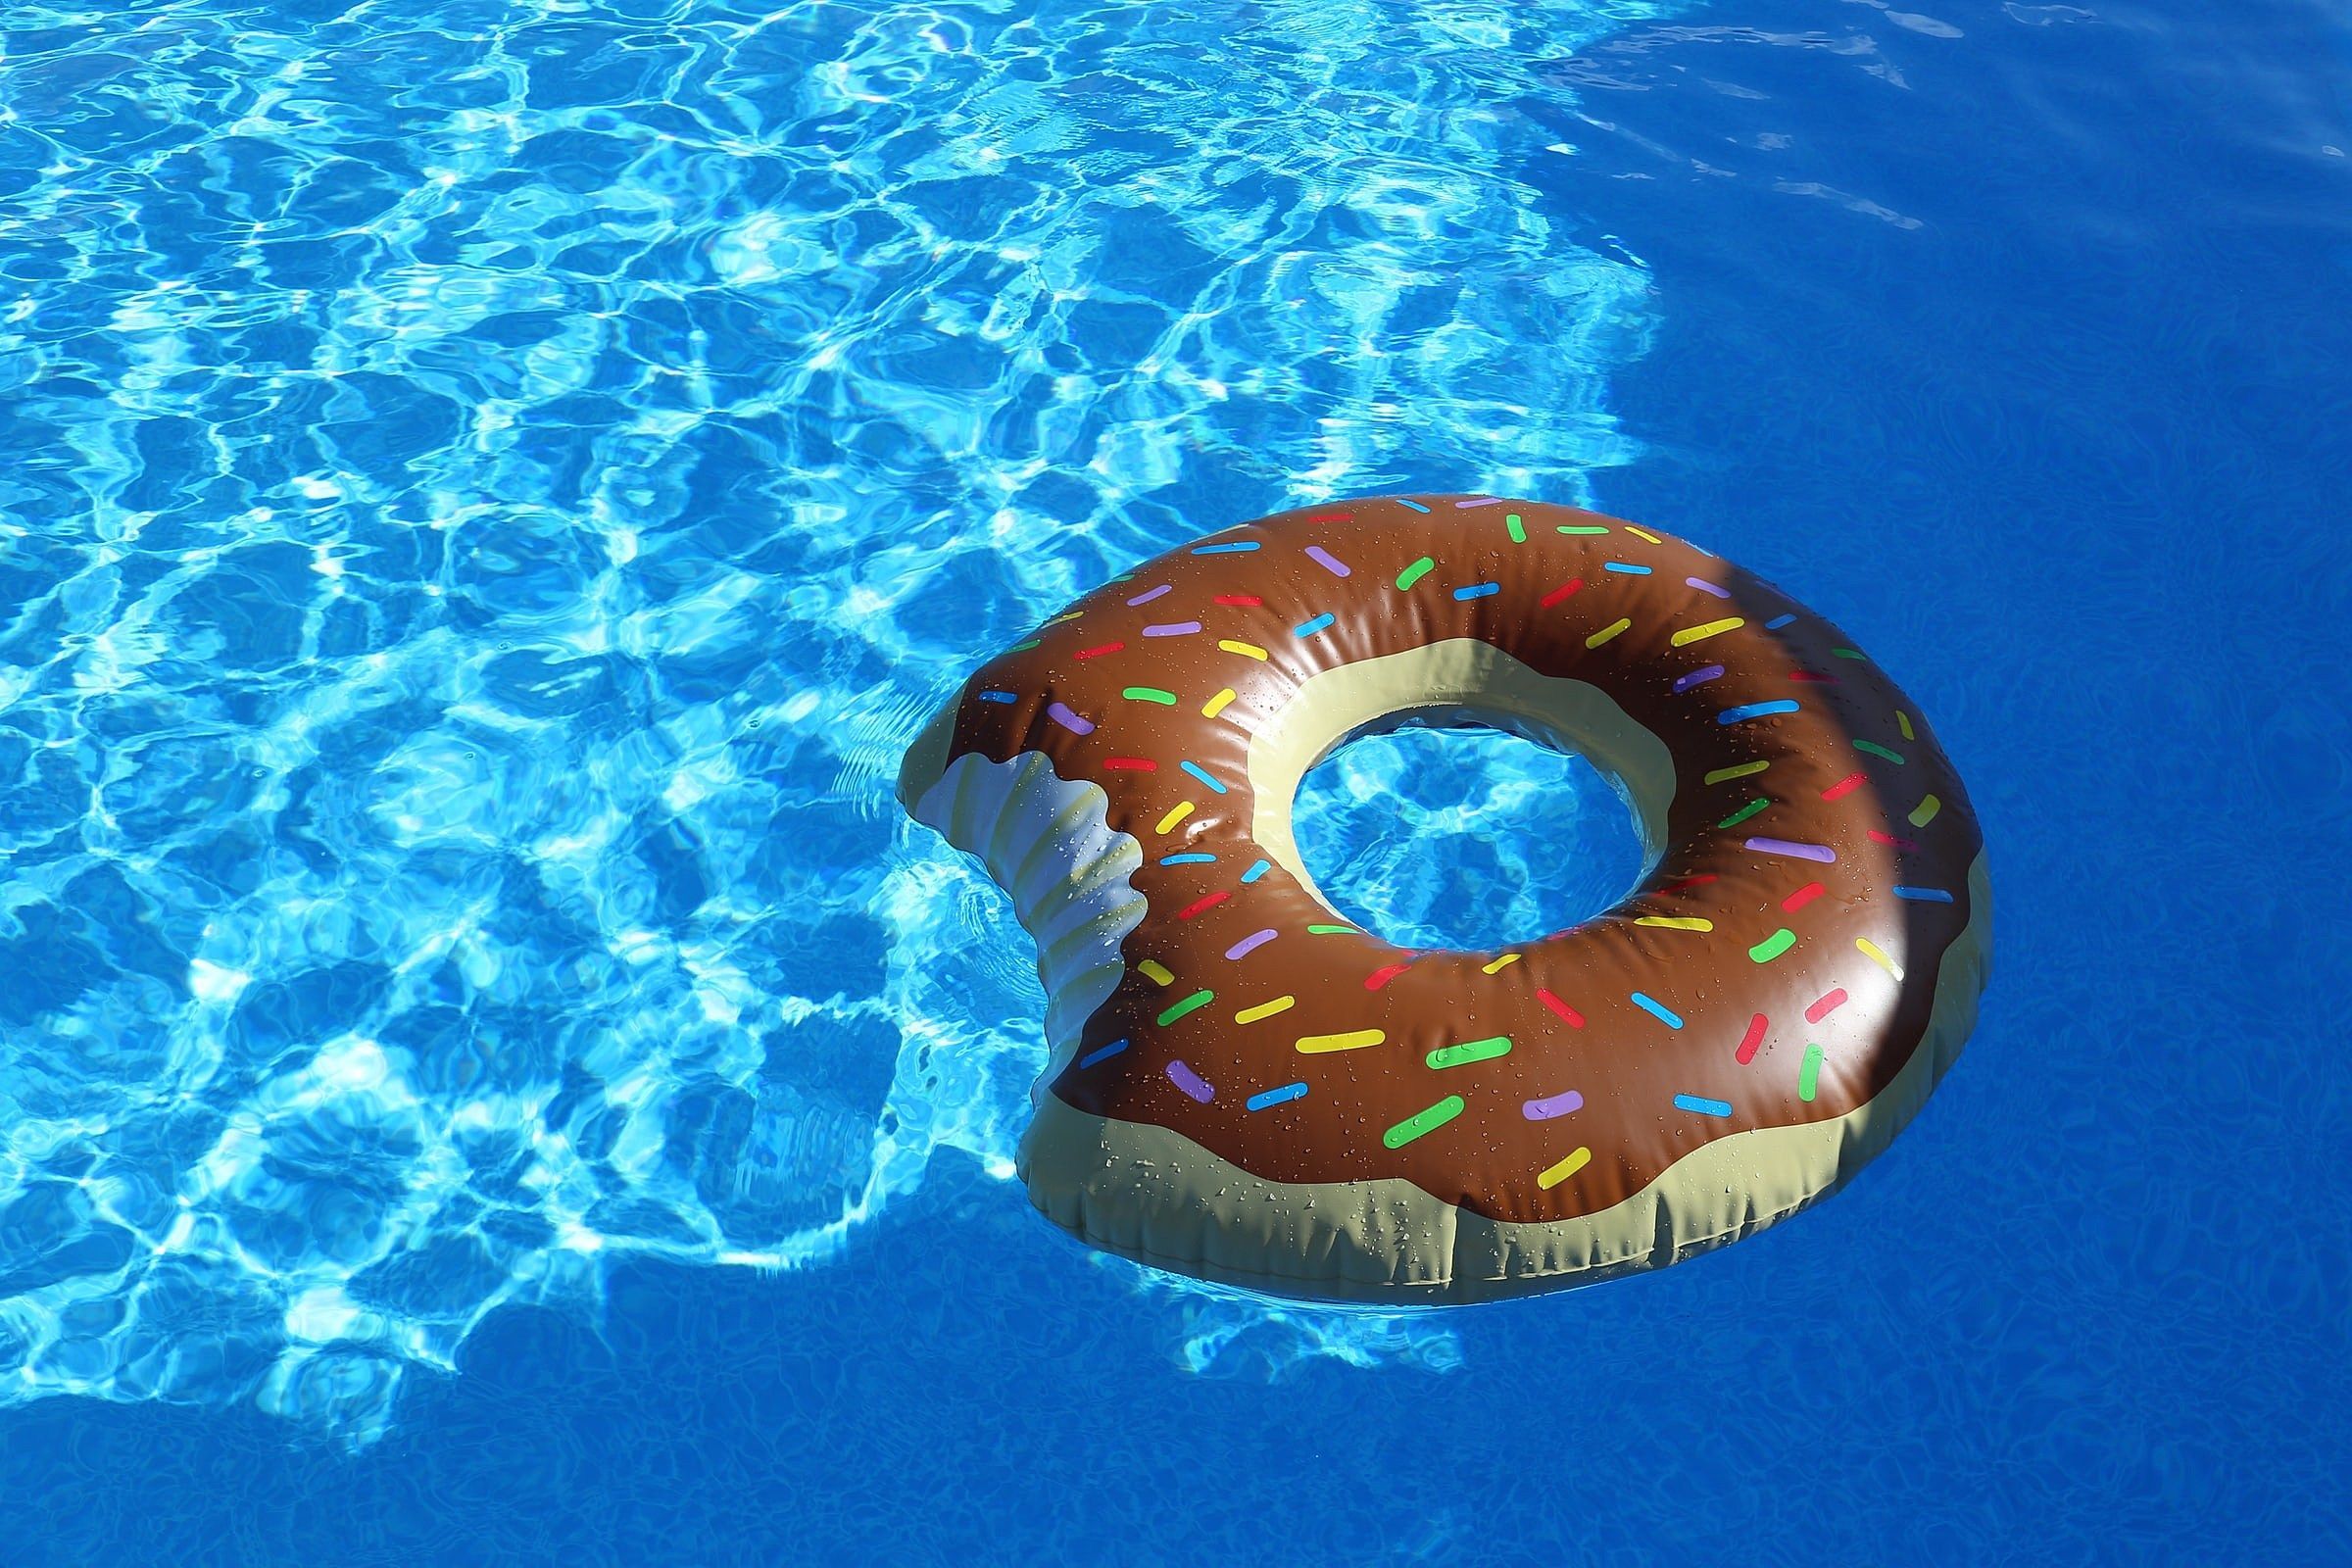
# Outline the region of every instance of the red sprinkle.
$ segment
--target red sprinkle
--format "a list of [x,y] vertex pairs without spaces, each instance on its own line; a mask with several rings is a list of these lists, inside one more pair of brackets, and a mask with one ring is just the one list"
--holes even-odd
[[1230,891],[1221,890],[1203,897],[1179,911],[1177,917],[1181,919],[1189,919],[1230,897]]
[[1376,991],[1409,967],[1409,962],[1402,962],[1384,967],[1373,972],[1364,982],[1365,990]]
[[1149,759],[1115,757],[1104,760],[1102,765],[1105,769],[1122,770],[1154,771],[1157,766],[1156,761]]
[[1580,590],[1583,585],[1583,578],[1577,577],[1570,580],[1546,595],[1540,602],[1540,607],[1548,608],[1560,603]]
[[1668,885],[1660,891],[1670,892],[1713,882],[1719,878],[1714,872],[1690,876]]
[[1086,660],[1119,651],[1125,646],[1123,642],[1113,642],[1077,652],[1073,657],[1078,660]]
[[1539,1001],[1568,1023],[1572,1027],[1580,1028],[1585,1026],[1585,1018],[1561,999],[1546,989],[1539,988],[1536,993]]
[[1839,683],[1836,677],[1803,670],[1791,671],[1788,677],[1791,681],[1809,683],[1836,684]]
[[1736,1058],[1742,1066],[1752,1061],[1767,1032],[1768,1020],[1765,1014],[1759,1013],[1752,1016],[1736,1054]]
[[1819,793],[1824,801],[1835,801],[1839,799],[1868,782],[1866,773],[1857,770]]
[[1263,603],[1261,596],[1248,595],[1223,594],[1214,596],[1213,602],[1220,605],[1247,607],[1260,607]]
[[1817,880],[1804,885],[1782,901],[1782,908],[1792,913],[1826,892],[1825,886]]
[[1817,1024],[1848,1000],[1848,993],[1842,988],[1837,988],[1824,995],[1807,1007],[1804,1015],[1808,1022]]
[[1917,842],[1897,837],[1873,829],[1868,834],[1872,841],[1909,851],[1917,851],[1920,847]]

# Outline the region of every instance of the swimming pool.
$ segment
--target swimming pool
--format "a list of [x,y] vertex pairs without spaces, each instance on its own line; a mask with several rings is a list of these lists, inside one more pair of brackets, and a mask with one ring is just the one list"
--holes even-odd
[[[1687,1560],[2340,1559],[2352,1227],[2325,1200],[2344,1151],[2339,1011],[2350,746],[2340,725],[2352,395],[2352,35],[2322,8],[1762,5],[738,6],[671,2],[308,8],[199,3],[10,10],[0,74],[0,1488],[36,1503],[32,1560],[662,1561]],[[1390,1315],[1271,1307],[1087,1258],[1030,1215],[1009,1169],[1038,1048],[1036,981],[992,891],[889,801],[898,748],[970,662],[1083,587],[1201,529],[1332,494],[1469,488],[1543,494],[1656,520],[1785,584],[1850,629],[1930,711],[1984,814],[2003,924],[1984,1028],[1929,1112],[1847,1195],[1767,1236],[1661,1277],[1468,1314]],[[1437,937],[1591,907],[1632,873],[1604,791],[1541,756],[1391,742],[1346,753],[1309,799],[1362,911]],[[1399,854],[1394,813],[1453,835],[1446,856]],[[1531,826],[1512,804],[1565,778],[1559,816]]]

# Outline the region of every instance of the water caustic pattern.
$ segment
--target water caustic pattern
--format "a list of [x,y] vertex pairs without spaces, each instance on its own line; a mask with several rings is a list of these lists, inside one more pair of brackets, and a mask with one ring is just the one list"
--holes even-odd
[[[612,1253],[788,1267],[831,1254],[951,1149],[1005,1175],[1041,1051],[1033,977],[995,894],[901,821],[886,789],[900,748],[963,666],[1055,602],[1205,525],[1345,490],[1491,487],[1581,500],[1584,471],[1629,456],[1607,414],[1607,372],[1642,346],[1645,276],[1634,258],[1581,249],[1530,174],[1559,157],[1573,52],[1651,8],[1631,4],[897,7],[450,3],[320,9],[204,3],[7,9],[0,67],[0,1396],[246,1399],[361,1437],[382,1430],[404,1368],[442,1364],[498,1303],[591,1301]],[[1262,1325],[1305,1354],[1451,1360],[1451,1336],[1408,1320],[1289,1313],[1205,1294],[1184,1306],[1194,1361]]]

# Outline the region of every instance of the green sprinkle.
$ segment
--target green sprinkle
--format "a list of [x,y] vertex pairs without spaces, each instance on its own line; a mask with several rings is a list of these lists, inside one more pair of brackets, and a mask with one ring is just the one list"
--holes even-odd
[[1809,1102],[1815,1101],[1819,1071],[1824,1059],[1822,1048],[1817,1044],[1808,1043],[1801,1065],[1798,1086],[1799,1097],[1802,1102]]
[[1905,763],[1905,759],[1899,754],[1887,748],[1871,741],[1857,739],[1853,743],[1856,750],[1886,760],[1899,765]]
[[1454,1119],[1466,1108],[1463,1098],[1454,1094],[1388,1129],[1383,1136],[1383,1145],[1392,1150],[1400,1148]]
[[1011,652],[1019,652],[1037,648],[1041,645],[1041,640],[1033,638],[1013,645],[1006,651]]
[[1209,990],[1200,990],[1173,1004],[1158,1015],[1157,1023],[1163,1027],[1209,1004],[1213,999],[1214,993]]
[[1494,1058],[1509,1054],[1513,1045],[1508,1037],[1494,1037],[1489,1039],[1467,1042],[1434,1050],[1427,1054],[1426,1060],[1429,1067],[1442,1069]]
[[1506,514],[1506,526],[1510,537],[1514,543],[1524,543],[1527,538],[1522,518],[1519,514]]
[[1316,924],[1307,926],[1308,934],[1359,934],[1361,929],[1348,925]]
[[1143,701],[1173,707],[1177,701],[1175,694],[1161,689],[1146,687],[1128,687],[1123,690],[1122,696],[1129,700]]
[[1406,567],[1396,579],[1396,587],[1400,590],[1408,589],[1430,571],[1434,568],[1434,559],[1424,556]]
[[1851,660],[1865,660],[1866,656],[1857,650],[1849,648],[1834,648],[1831,652],[1836,657]]
[[1794,933],[1788,928],[1781,928],[1748,950],[1748,955],[1753,961],[1760,964],[1771,960],[1788,952],[1796,943]]
[[1769,807],[1773,803],[1768,799],[1761,798],[1715,824],[1719,829],[1733,827],[1751,818]]
[[1609,531],[1607,527],[1602,525],[1558,525],[1556,531],[1564,535],[1603,535]]

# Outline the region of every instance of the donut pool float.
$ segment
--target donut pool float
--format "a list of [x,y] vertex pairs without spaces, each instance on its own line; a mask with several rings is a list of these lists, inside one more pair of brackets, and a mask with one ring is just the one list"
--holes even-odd
[[[1981,834],[1961,784],[1915,707],[1838,628],[1752,574],[1670,536],[1577,509],[1483,496],[1415,496],[1318,506],[1233,528],[1166,554],[1081,600],[983,665],[926,727],[904,760],[898,792],[910,813],[982,861],[1036,943],[1051,1052],[1018,1165],[1037,1207],[1085,1243],[1156,1267],[1278,1295],[1396,1304],[1478,1300],[1573,1286],[1668,1264],[1753,1233],[1839,1188],[1916,1113],[1969,1036],[1988,968],[1990,907]],[[1638,815],[1649,869],[1638,891],[1607,913],[1539,940],[1486,952],[1398,948],[1333,912],[1297,853],[1290,813],[1302,775],[1346,740],[1409,725],[1492,725],[1587,758],[1619,782]]]

